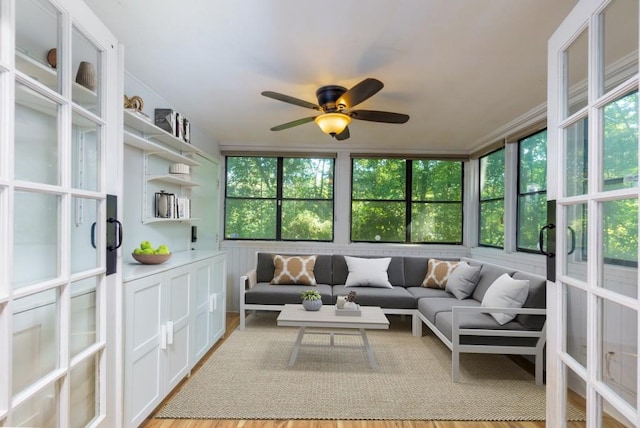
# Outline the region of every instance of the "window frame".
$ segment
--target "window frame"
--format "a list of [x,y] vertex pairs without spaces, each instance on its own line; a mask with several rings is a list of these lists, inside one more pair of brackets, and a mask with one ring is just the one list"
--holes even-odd
[[[507,155],[506,147],[503,146],[494,150],[479,157],[478,162],[478,219],[477,242],[478,247],[495,248],[504,250],[506,245],[507,225],[505,221],[506,208],[505,204],[507,193],[506,185]],[[502,150],[504,156],[503,179],[504,180],[502,197],[498,197],[483,199],[482,196],[482,159],[486,158]],[[482,228],[482,206],[484,204],[498,201],[503,201],[502,209],[503,231],[502,246],[493,245],[482,242],[481,238]]]
[[[521,232],[520,223],[520,216],[521,198],[526,197],[544,195],[546,199],[547,189],[547,177],[545,177],[545,183],[544,190],[540,190],[532,192],[527,192],[521,193],[520,186],[522,178],[521,173],[521,147],[522,142],[543,132],[547,132],[546,126],[545,128],[530,134],[521,138],[517,141],[516,182],[516,187],[515,210],[516,215],[515,230],[515,243],[516,251],[519,252],[535,254],[541,254],[539,249],[534,250],[527,248],[520,247],[520,236]],[[545,155],[545,167],[548,171],[548,160]],[[545,142],[545,153],[548,140],[548,136]],[[546,223],[546,203],[545,205],[545,225]]]
[[[464,160],[450,159],[411,157],[354,156],[352,155],[350,169],[350,201],[349,208],[350,212],[349,231],[349,239],[351,243],[400,244],[439,245],[463,245],[464,235],[464,223],[465,169]],[[354,172],[354,165],[355,161],[360,159],[401,159],[405,164],[405,172],[404,195],[404,199],[386,199],[354,198],[353,192]],[[354,240],[353,232],[353,221],[354,213],[353,206],[354,202],[378,202],[403,203],[405,212],[404,231],[404,241],[365,240]],[[413,199],[412,188],[413,190],[413,161],[435,161],[460,163],[460,184],[461,188],[460,199],[456,201],[446,200],[433,200],[427,201],[420,199]],[[427,205],[430,204],[458,204],[461,216],[459,241],[412,241],[412,209],[415,204]]]
[[[257,154],[255,155],[225,155],[224,207],[223,212],[224,221],[223,232],[224,240],[233,241],[267,241],[274,242],[278,241],[285,242],[334,242],[335,238],[335,189],[336,159],[332,156],[306,156]],[[287,201],[331,201],[331,238],[326,240],[322,239],[282,239],[282,204]],[[230,158],[269,158],[276,159],[276,190],[275,197],[237,197],[228,195],[228,162]],[[324,159],[331,160],[332,164],[331,169],[331,198],[300,198],[284,197],[284,165],[285,159],[314,159],[319,160]],[[232,237],[228,236],[227,226],[227,204],[229,200],[248,200],[275,201],[276,210],[276,223],[275,238],[252,238]]]

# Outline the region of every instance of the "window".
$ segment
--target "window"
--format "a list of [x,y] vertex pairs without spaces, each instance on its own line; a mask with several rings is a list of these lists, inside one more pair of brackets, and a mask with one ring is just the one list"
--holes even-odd
[[479,223],[479,245],[501,248],[504,248],[504,202],[505,188],[504,184],[505,164],[505,149],[503,148],[480,158]]
[[547,223],[546,193],[547,165],[547,131],[544,130],[520,140],[518,144],[518,195],[517,202],[518,206],[517,217],[517,250],[527,252],[538,252],[539,229]]
[[353,158],[352,165],[351,239],[355,242],[441,243],[461,244],[462,240],[463,163],[459,161],[390,159],[378,158]]
[[225,239],[315,241],[333,241],[333,231],[334,205],[333,200],[334,158],[253,157],[245,156],[232,156],[226,158],[225,213]]

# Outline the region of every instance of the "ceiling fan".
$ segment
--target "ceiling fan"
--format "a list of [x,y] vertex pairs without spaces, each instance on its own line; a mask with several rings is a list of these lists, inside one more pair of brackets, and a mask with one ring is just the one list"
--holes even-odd
[[383,82],[373,78],[367,78],[351,88],[347,89],[341,86],[333,85],[321,86],[316,92],[318,104],[311,103],[297,98],[271,91],[265,91],[260,94],[264,96],[288,103],[322,112],[320,115],[308,117],[285,123],[271,128],[271,131],[278,131],[286,129],[313,121],[326,133],[339,140],[344,140],[350,137],[348,125],[353,119],[377,122],[402,124],[409,120],[409,116],[405,114],[372,110],[352,110],[352,108],[371,97],[383,88]]

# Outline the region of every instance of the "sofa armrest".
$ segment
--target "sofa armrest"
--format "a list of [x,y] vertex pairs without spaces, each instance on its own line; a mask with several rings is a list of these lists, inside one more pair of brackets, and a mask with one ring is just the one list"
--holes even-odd
[[522,337],[529,337],[544,338],[546,335],[546,321],[541,330],[516,330],[494,329],[486,329],[460,328],[460,313],[488,313],[495,312],[513,314],[546,315],[546,309],[540,308],[515,308],[493,307],[470,307],[454,306],[452,309],[452,342],[459,343],[459,335],[489,336]]
[[254,269],[247,272],[243,275],[240,277],[240,281],[243,286],[241,286],[241,289],[245,290],[251,288],[257,284],[257,274],[255,269]]

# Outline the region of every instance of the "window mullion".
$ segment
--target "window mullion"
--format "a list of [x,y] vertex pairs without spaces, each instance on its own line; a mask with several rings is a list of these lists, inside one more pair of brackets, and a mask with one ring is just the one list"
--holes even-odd
[[282,212],[283,190],[283,158],[278,156],[277,161],[277,184],[276,197],[277,201],[276,206],[276,240],[282,240]]

